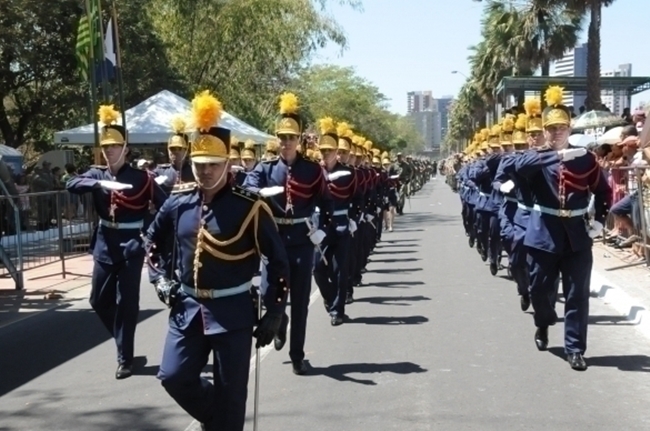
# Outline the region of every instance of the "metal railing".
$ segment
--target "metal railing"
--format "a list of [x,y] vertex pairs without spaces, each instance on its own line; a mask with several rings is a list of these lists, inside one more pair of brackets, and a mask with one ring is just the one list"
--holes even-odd
[[[7,192],[0,197],[0,248],[4,263],[0,268],[0,280],[11,276],[16,283],[16,289],[22,289],[22,272],[56,262],[61,262],[61,273],[64,278],[69,274],[66,270],[66,259],[87,253],[97,219],[90,194],[82,195],[73,195],[63,189],[57,191],[21,194],[15,197],[9,197]],[[17,282],[13,267],[20,274],[21,280]]]
[[[620,249],[622,244],[635,248],[641,253],[639,261],[605,269],[609,271],[643,265],[650,267],[650,247],[648,243],[650,220],[650,182],[647,178],[644,185],[644,177],[650,174],[647,167],[625,166],[623,167],[611,167],[609,171],[622,180],[616,184],[620,187],[622,200],[629,196],[636,197],[636,203],[632,205],[632,211],[629,215],[633,223],[633,230],[624,234],[620,233],[613,237],[603,233],[603,242]],[[607,230],[616,230],[616,217],[610,212],[605,225]]]

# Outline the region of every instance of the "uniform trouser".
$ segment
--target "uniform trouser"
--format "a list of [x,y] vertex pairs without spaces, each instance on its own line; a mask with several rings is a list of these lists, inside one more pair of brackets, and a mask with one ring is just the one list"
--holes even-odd
[[513,232],[512,239],[509,245],[508,252],[508,256],[511,274],[517,286],[518,294],[522,296],[528,296],[529,292],[530,280],[528,263],[527,258],[527,249],[524,243],[526,228],[516,224],[512,224]]
[[351,241],[350,234],[346,232],[331,242],[324,251],[327,263],[321,259],[320,252],[316,251],[316,262],[314,270],[314,278],[324,300],[327,308],[330,315],[336,315],[343,316],[345,309],[345,304],[348,288],[348,282],[349,278],[348,274],[349,266],[348,257]]
[[556,287],[557,279],[561,274],[563,293],[565,298],[564,327],[565,349],[566,354],[577,353],[582,353],[586,351],[589,308],[590,279],[593,262],[592,250],[588,249],[577,251],[567,251],[560,253],[550,253],[528,247],[528,253],[530,258],[531,268],[530,276],[531,280],[530,295],[534,311],[534,318],[536,327],[547,327],[556,323],[557,317],[555,310]]
[[[247,390],[249,377],[252,337],[252,327],[213,335],[204,335],[201,318],[198,313],[184,331],[170,325],[166,339],[158,377],[166,391],[185,411],[198,421],[204,424],[209,431],[243,431],[245,425]],[[213,363],[214,384],[200,376],[208,361],[211,352],[214,358]]]
[[365,247],[363,251],[364,253],[364,267],[366,266],[370,253],[375,246],[376,232],[375,226],[376,227],[378,223],[381,227],[381,221],[375,216],[372,222],[363,223],[366,225],[364,240]]
[[476,210],[475,215],[475,226],[477,238],[477,242],[481,245],[480,249],[487,254],[489,250],[490,226],[490,221],[491,213],[481,210]]
[[489,216],[488,237],[488,250],[489,262],[494,264],[499,263],[500,260],[502,247],[501,242],[501,230],[498,215],[496,212],[491,212]]
[[360,279],[360,275],[356,276],[361,272],[357,271],[358,251],[360,247],[359,243],[362,236],[360,228],[364,224],[359,222],[357,229],[353,235],[350,240],[350,244],[348,256],[348,272],[347,293],[352,296],[354,292],[354,286]]
[[[306,245],[291,246],[286,248],[290,266],[289,269],[290,308],[291,318],[290,341],[290,348],[289,355],[292,361],[298,361],[304,359],[304,349],[309,302],[311,290],[311,282],[313,267],[314,247],[311,243]],[[286,333],[289,320],[285,313],[280,329],[280,333]]]
[[117,360],[119,364],[131,365],[134,357],[134,340],[139,311],[139,301],[141,274],[145,254],[137,255],[117,264],[110,264],[94,261],[92,284],[89,302],[115,341],[117,349]]

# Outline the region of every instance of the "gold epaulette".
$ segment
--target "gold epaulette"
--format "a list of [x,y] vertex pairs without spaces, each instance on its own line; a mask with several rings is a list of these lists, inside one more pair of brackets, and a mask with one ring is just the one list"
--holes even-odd
[[197,183],[195,182],[191,182],[189,183],[177,184],[173,186],[171,193],[174,194],[182,193],[192,191],[196,189],[197,187]]
[[260,195],[245,188],[239,185],[235,185],[232,187],[232,191],[234,195],[241,197],[254,202],[260,199]]

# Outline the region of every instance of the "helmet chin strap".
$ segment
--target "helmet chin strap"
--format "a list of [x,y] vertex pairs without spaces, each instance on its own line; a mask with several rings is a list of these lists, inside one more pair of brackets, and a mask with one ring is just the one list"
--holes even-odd
[[112,175],[114,173],[112,168],[117,165],[124,162],[125,153],[126,149],[126,142],[122,145],[122,149],[120,155],[115,163],[111,164],[106,154],[106,151],[102,149],[102,153],[107,162],[107,164],[108,168]]
[[196,164],[192,161],[192,171],[197,183],[198,183],[201,188],[207,190],[211,190],[221,183],[222,180],[228,171],[227,167],[228,163],[228,159],[224,163],[225,165],[221,175],[218,180],[218,181],[214,183],[211,187],[207,187],[202,184],[199,180],[199,176],[196,168]]

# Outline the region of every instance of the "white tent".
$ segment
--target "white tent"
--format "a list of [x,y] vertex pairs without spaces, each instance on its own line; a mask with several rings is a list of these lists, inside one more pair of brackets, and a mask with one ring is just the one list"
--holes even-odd
[[[172,133],[171,126],[173,118],[177,115],[187,116],[191,108],[191,103],[185,99],[167,90],[164,90],[126,111],[126,118],[128,133],[128,143],[136,145],[166,143]],[[219,122],[218,126],[231,130],[232,134],[243,140],[251,139],[260,144],[274,137],[256,129],[252,126],[224,111]],[[76,128],[54,133],[54,144],[65,145],[94,145],[94,124],[88,124]],[[122,123],[120,118],[118,124]]]

